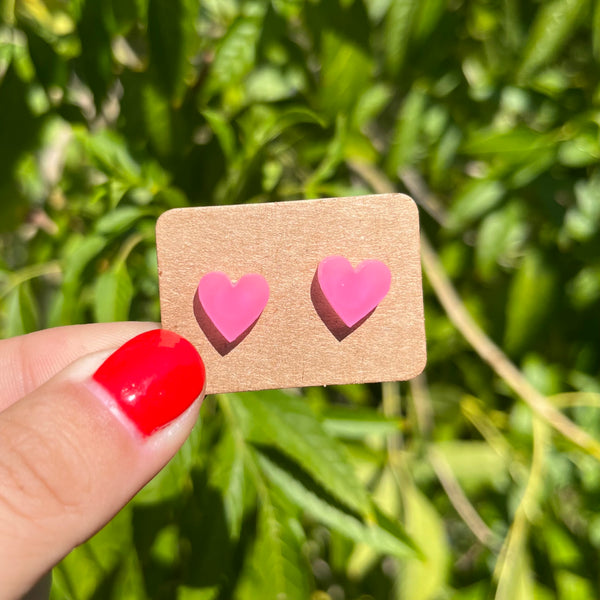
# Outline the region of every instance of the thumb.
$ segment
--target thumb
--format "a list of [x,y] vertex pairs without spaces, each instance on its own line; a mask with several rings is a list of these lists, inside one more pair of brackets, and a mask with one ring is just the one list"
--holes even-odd
[[3,598],[19,597],[33,585],[37,579],[76,546],[92,535],[116,514],[125,503],[167,463],[187,437],[196,420],[205,381],[204,365],[192,345],[176,334],[165,330],[152,330],[137,336],[107,357],[107,352],[91,354],[75,362],[42,386],[0,413],[0,579]]

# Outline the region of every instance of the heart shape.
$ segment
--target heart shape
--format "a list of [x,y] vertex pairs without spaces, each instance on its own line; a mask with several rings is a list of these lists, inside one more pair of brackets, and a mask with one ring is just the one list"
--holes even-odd
[[364,260],[354,269],[348,260],[342,256],[329,256],[319,263],[317,271],[317,279],[322,292],[331,307],[347,327],[352,327],[374,310],[387,294],[390,288],[391,280],[391,274],[389,269],[383,262],[376,260]]
[[244,274],[236,283],[232,283],[225,273],[218,271],[214,271],[203,276],[199,282],[197,292],[198,298],[206,314],[220,333],[228,342],[232,342],[245,332],[260,316],[268,301],[270,289],[267,282],[262,275],[255,273]]

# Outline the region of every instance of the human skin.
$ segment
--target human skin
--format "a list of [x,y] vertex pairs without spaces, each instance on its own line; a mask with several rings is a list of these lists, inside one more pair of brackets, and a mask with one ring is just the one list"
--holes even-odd
[[173,456],[188,436],[196,420],[204,391],[204,367],[197,353],[187,341],[150,323],[121,323],[80,325],[47,330],[0,341],[0,600],[20,598],[47,572],[75,547],[90,537],[112,518]]

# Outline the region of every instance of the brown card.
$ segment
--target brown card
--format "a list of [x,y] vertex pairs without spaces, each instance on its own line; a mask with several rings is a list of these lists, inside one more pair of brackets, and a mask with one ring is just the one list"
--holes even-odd
[[[227,206],[174,209],[163,214],[157,224],[157,239],[162,325],[184,336],[196,346],[204,360],[207,372],[207,394],[264,389],[411,379],[424,370],[426,355],[420,259],[418,210],[412,199],[402,193],[355,197]],[[377,306],[356,324],[348,327],[323,292],[327,290],[317,275],[320,262],[333,255],[345,257],[354,269],[364,260],[379,261],[388,267],[391,276],[389,290]],[[233,342],[229,342],[210,317],[206,297],[202,303],[197,292],[200,279],[215,271],[224,272],[233,283],[249,273],[259,274],[266,280],[269,290],[268,300],[258,319]]]

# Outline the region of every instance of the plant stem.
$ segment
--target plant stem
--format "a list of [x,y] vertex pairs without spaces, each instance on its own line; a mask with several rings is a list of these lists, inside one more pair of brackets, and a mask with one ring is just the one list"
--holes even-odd
[[514,518],[506,538],[494,572],[494,579],[499,582],[494,600],[511,600],[517,596],[516,591],[522,584],[520,575],[528,565],[524,564],[525,550],[530,523],[534,521],[536,515],[539,511],[539,496],[543,481],[543,472],[546,449],[549,439],[549,431],[546,423],[538,418],[534,418],[533,425],[533,438],[534,442],[532,463],[529,476],[525,490],[517,508]]
[[[421,254],[423,269],[440,303],[451,321],[478,354],[513,391],[538,415],[566,438],[598,460],[600,460],[600,443],[593,438],[554,407],[525,377],[503,352],[485,333],[470,315],[444,270],[440,260],[424,233],[421,233]],[[362,164],[358,166],[351,162],[351,167],[372,186],[377,193],[391,193],[395,191],[393,184],[375,166]],[[417,203],[421,205],[423,199],[417,198]]]
[[5,288],[0,291],[0,298],[7,296],[11,291],[25,282],[38,277],[50,275],[58,275],[62,273],[62,269],[58,260],[54,260],[46,263],[35,265],[31,265],[9,275],[9,278]]

